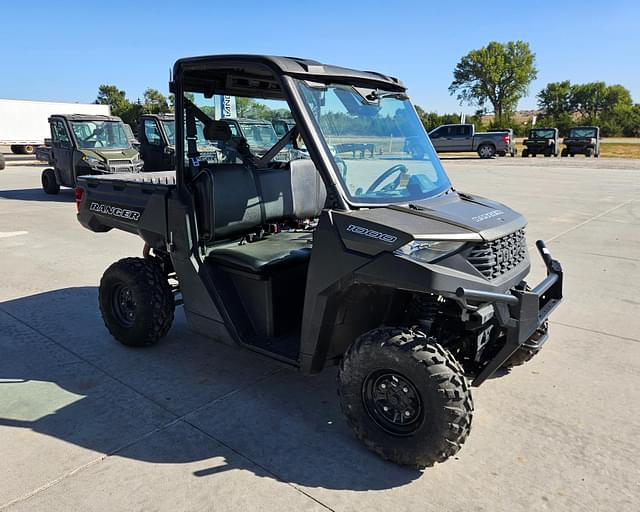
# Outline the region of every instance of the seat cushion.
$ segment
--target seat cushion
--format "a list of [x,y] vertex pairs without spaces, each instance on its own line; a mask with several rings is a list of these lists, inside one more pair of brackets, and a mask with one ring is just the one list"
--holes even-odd
[[239,268],[254,273],[263,273],[277,266],[284,265],[291,266],[308,262],[311,252],[312,233],[280,233],[269,235],[261,240],[250,243],[246,242],[241,244],[238,241],[220,244],[210,248],[207,259],[218,264]]

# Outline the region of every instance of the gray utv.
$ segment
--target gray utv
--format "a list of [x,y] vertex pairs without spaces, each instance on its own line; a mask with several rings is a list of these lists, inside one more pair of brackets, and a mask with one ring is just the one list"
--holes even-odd
[[[471,386],[478,386],[498,370],[528,361],[547,340],[547,319],[562,300],[562,268],[540,240],[536,243],[547,269],[547,277],[533,287],[524,282],[530,268],[523,216],[503,205],[453,188],[401,83],[397,78],[294,58],[246,55],[192,57],[176,61],[171,89],[176,98],[176,155],[176,171],[80,178],[76,196],[81,225],[100,233],[116,227],[144,239],[143,257],[121,259],[106,270],[100,282],[99,305],[107,328],[118,341],[131,346],[153,345],[170,330],[176,304],[182,305],[191,329],[209,338],[263,354],[312,375],[337,364],[341,406],[349,424],[368,448],[394,463],[423,468],[453,457],[468,437],[473,413]],[[246,141],[232,134],[228,124],[204,113],[214,95],[236,96],[276,115],[296,121],[265,153],[257,155]],[[345,173],[331,148],[345,144],[381,147],[381,151],[344,156]],[[197,143],[199,122],[207,140],[219,150],[216,164],[201,156]],[[405,140],[421,139],[422,158],[405,153]],[[275,160],[285,147],[292,147],[289,161]]]

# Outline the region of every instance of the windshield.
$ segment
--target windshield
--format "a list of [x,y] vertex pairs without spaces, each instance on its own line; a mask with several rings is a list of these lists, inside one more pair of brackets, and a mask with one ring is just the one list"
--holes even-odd
[[163,120],[162,123],[167,139],[169,145],[175,145],[175,120]]
[[547,139],[551,139],[555,138],[555,131],[551,129],[538,129],[536,130],[531,130],[530,133],[530,138]]
[[579,128],[572,128],[569,133],[569,137],[576,138],[597,138],[597,132],[596,128],[586,127],[588,128],[583,128],[577,127]]
[[304,81],[298,80],[304,101],[316,120],[338,170],[344,191],[353,202],[368,204],[406,203],[432,197],[449,189],[451,185],[418,117],[409,100],[403,95],[381,91],[357,89],[351,86],[310,84]]
[[261,148],[267,149],[272,147],[278,140],[275,130],[271,124],[261,123],[253,123],[239,122],[242,133],[250,147]]
[[71,121],[71,125],[80,149],[127,149],[131,147],[122,123],[117,121],[93,121]]

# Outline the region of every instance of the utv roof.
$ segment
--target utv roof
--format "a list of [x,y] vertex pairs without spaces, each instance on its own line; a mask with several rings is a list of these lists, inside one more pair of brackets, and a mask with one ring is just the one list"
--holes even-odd
[[101,121],[118,122],[122,122],[121,118],[116,116],[97,115],[85,114],[54,114],[49,118],[64,118],[70,121]]
[[202,56],[179,59],[174,66],[174,77],[182,80],[187,90],[199,90],[208,95],[212,95],[220,91],[238,91],[242,88],[232,80],[234,75],[241,79],[251,78],[261,81],[261,89],[266,97],[271,96],[276,97],[280,92],[279,82],[273,80],[274,76],[285,75],[306,80],[320,82],[341,83],[366,87],[374,87],[395,92],[403,92],[407,89],[402,82],[396,78],[375,72],[357,70],[326,64],[313,60],[294,57],[240,54]]
[[146,113],[139,116],[142,117],[146,117],[157,118],[161,120],[174,120],[175,118],[175,114],[173,113],[159,113],[161,114],[153,113]]

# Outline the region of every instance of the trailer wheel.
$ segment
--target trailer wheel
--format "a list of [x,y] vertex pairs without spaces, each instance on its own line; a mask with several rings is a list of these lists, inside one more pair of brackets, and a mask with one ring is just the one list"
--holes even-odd
[[488,159],[494,157],[496,153],[496,147],[491,144],[483,144],[478,148],[477,152],[480,158],[483,159]]
[[49,168],[42,171],[41,180],[43,189],[45,193],[53,195],[58,194],[60,190],[60,186],[57,182],[55,174],[54,169]]
[[341,406],[349,424],[359,439],[370,449],[391,462],[421,469],[446,460],[459,451],[469,434],[473,415],[473,404],[470,390],[462,369],[453,356],[432,338],[407,328],[385,327],[370,331],[359,337],[346,352],[341,363],[338,378]]
[[175,303],[173,293],[166,278],[160,271],[160,266],[151,258],[125,258],[111,265],[105,272],[100,282],[99,293],[99,305],[105,325],[114,338],[128,346],[146,346],[154,344],[167,333],[171,326],[174,316]]

